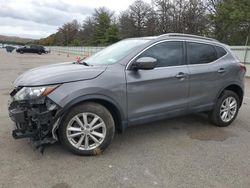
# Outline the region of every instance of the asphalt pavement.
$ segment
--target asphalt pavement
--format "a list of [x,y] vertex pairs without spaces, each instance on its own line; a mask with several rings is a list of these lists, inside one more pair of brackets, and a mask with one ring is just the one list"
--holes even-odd
[[82,157],[74,155],[63,149],[59,143],[47,147],[43,155],[33,148],[27,139],[14,140],[11,135],[13,124],[8,116],[7,105],[10,92],[13,88],[12,83],[18,75],[31,68],[47,64],[74,60],[76,56],[70,55],[53,53],[44,55],[7,53],[0,48],[0,187],[6,188],[20,187],[69,188],[82,187],[80,188],[105,187],[111,188],[116,187],[127,188],[140,187],[171,187],[175,188],[184,187],[204,187],[233,188],[237,187],[250,188],[250,79],[246,79],[246,88],[244,101],[237,118],[231,126],[223,128],[216,127],[210,123],[205,115],[197,114],[136,126],[126,129],[123,134],[116,134],[112,143],[103,154],[95,157]]

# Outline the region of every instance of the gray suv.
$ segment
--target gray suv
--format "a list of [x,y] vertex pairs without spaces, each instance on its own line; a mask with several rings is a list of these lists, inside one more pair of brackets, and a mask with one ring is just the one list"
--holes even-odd
[[185,114],[201,112],[207,112],[209,118],[216,125],[222,127],[227,126],[233,122],[242,103],[244,90],[244,76],[247,68],[235,57],[227,46],[213,39],[191,35],[171,33],[153,37],[133,38],[120,41],[85,59],[77,62],[55,64],[29,70],[17,78],[14,83],[15,88],[11,93],[11,100],[9,104],[9,116],[16,123],[16,128],[13,132],[13,138],[31,138],[39,149],[43,146],[60,140],[63,146],[75,154],[84,155],[94,155],[99,154],[110,144],[116,130],[123,131],[126,127]]

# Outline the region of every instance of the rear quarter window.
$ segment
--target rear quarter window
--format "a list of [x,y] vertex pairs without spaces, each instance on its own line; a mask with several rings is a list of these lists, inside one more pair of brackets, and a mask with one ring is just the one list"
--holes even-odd
[[227,54],[226,50],[224,48],[217,46],[215,46],[215,48],[217,52],[217,58],[220,58]]

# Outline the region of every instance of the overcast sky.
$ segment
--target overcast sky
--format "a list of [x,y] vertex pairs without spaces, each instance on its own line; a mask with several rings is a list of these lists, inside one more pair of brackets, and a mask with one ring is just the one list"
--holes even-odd
[[[57,31],[57,28],[61,26],[65,23],[76,19],[81,23],[87,15],[88,16],[92,14],[95,8],[104,6],[116,12],[117,14],[126,8],[136,0],[0,0],[0,35],[16,36],[23,37],[33,38],[37,39],[42,37],[46,37],[51,34]],[[151,0],[143,0],[147,2],[151,2]]]

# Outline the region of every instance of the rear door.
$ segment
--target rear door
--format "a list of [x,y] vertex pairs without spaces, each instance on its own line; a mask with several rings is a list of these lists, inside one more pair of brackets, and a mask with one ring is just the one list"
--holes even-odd
[[198,42],[190,42],[186,42],[187,55],[189,75],[189,83],[190,87],[189,92],[189,109],[192,109],[196,111],[202,111],[208,109],[208,110],[214,105],[214,100],[220,89],[220,83],[223,79],[224,72],[223,71],[223,64],[218,61],[218,55],[216,49],[214,45]]
[[127,86],[128,112],[128,118],[133,122],[147,119],[151,120],[157,117],[163,117],[171,114],[180,113],[187,109],[188,87],[188,71],[187,66],[184,60],[184,42],[180,41],[165,41],[154,45],[146,50],[134,59],[136,60],[141,57],[152,57],[157,59],[157,67],[152,70],[126,70]]

